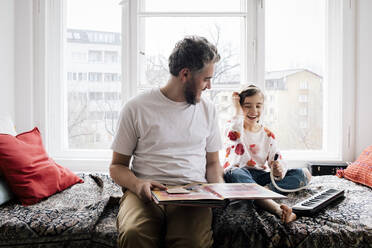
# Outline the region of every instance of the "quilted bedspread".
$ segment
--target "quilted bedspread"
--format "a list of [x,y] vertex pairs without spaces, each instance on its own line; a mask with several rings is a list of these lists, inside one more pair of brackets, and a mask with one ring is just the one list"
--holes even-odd
[[[314,217],[302,217],[292,223],[286,225],[281,223],[277,217],[265,211],[256,208],[251,201],[243,201],[230,205],[224,209],[214,209],[214,218],[213,229],[215,242],[213,247],[349,247],[372,247],[372,189],[334,176],[313,177],[310,188],[298,193],[292,193],[288,195],[288,199],[281,200],[291,206],[315,193],[328,188],[336,188],[345,189],[345,198],[336,204],[331,205]],[[14,202],[10,202],[0,207],[0,247],[93,247],[116,247],[117,232],[115,224],[121,190],[111,179],[108,175],[98,174],[78,174],[85,182],[81,184],[77,184],[66,190],[54,195],[39,203],[31,206],[23,206]]]
[[312,178],[312,181],[308,189],[295,193],[288,194],[288,199],[277,201],[292,206],[318,192],[330,188],[345,189],[345,198],[329,206],[313,217],[301,217],[289,224],[282,224],[277,217],[265,211],[256,208],[251,201],[243,201],[229,206],[225,209],[214,209],[214,229],[215,247],[313,247],[324,247],[328,248],[335,247],[372,247],[372,189],[335,176],[318,176]]

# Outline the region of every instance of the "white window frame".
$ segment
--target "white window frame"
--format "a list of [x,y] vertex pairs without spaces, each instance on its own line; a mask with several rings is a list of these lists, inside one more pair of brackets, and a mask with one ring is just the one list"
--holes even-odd
[[[122,31],[123,42],[122,53],[122,65],[123,77],[122,81],[125,88],[122,97],[124,103],[138,92],[137,84],[139,81],[139,57],[137,56],[139,52],[139,36],[138,31],[141,30],[139,18],[144,17],[203,17],[246,17],[246,23],[245,34],[241,38],[241,50],[246,52],[242,54],[241,67],[247,69],[241,71],[241,82],[257,82],[259,74],[257,70],[257,39],[258,41],[257,27],[259,20],[258,13],[258,9],[262,7],[257,0],[241,0],[241,4],[246,11],[236,12],[147,12],[142,11],[141,4],[141,0],[124,0],[121,2],[122,8],[122,16],[123,20]],[[237,89],[220,85],[222,90],[233,91]],[[213,88],[219,90],[218,86],[213,86]],[[128,84],[124,82],[137,82]]]
[[[33,68],[34,74],[34,91],[30,93],[33,100],[33,123],[39,127],[44,137],[44,142],[50,155],[57,161],[76,171],[83,170],[106,171],[112,154],[111,150],[69,150],[61,145],[63,140],[68,137],[61,121],[66,118],[68,113],[60,111],[65,103],[63,96],[60,92],[64,92],[63,84],[58,83],[67,75],[62,75],[61,69],[64,22],[63,17],[64,1],[58,0],[33,0],[33,7],[34,22],[33,31],[34,42],[33,46],[34,62]],[[326,64],[331,65],[324,81],[329,83],[328,89],[333,89],[324,92],[325,107],[324,116],[324,128],[328,130],[328,136],[324,138],[325,149],[321,151],[282,151],[289,160],[351,160],[354,155],[354,132],[355,126],[353,118],[355,84],[354,53],[355,41],[353,40],[355,29],[355,2],[351,0],[328,0],[329,11],[328,26],[333,31],[328,40],[328,54]],[[246,47],[245,65],[247,69],[246,75],[242,75],[242,80],[256,82],[259,86],[264,87],[264,14],[265,4],[264,0],[250,0],[248,9],[254,10],[247,20],[250,26],[244,43]],[[137,52],[138,42],[137,28],[138,22],[138,0],[123,0],[122,32],[123,36],[122,57],[122,73],[122,82],[137,82],[138,64]],[[136,83],[129,86],[123,83],[122,98],[124,102],[137,92]]]

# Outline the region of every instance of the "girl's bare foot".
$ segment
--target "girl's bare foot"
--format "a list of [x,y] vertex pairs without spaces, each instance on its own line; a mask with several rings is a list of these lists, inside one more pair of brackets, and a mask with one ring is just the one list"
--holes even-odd
[[295,213],[292,212],[292,208],[291,208],[284,204],[282,204],[281,206],[280,204],[280,208],[282,209],[281,221],[284,223],[289,223],[295,220],[296,220],[297,217]]

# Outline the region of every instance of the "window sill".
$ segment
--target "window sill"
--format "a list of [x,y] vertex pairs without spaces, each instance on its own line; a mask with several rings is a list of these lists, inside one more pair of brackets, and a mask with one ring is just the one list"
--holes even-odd
[[61,158],[57,158],[55,159],[54,159],[56,163],[62,166],[67,168],[76,173],[81,172],[92,172],[109,173],[109,168],[111,161],[112,160],[106,159],[77,159]]

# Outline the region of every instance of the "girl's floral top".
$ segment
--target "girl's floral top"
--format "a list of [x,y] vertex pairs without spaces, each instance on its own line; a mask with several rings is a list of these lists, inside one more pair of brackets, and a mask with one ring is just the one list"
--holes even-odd
[[252,132],[244,130],[244,116],[240,116],[238,117],[234,117],[228,124],[225,134],[225,143],[226,151],[225,160],[223,165],[225,172],[232,169],[246,167],[259,170],[268,170],[271,163],[274,159],[276,153],[279,155],[278,160],[283,167],[283,172],[282,179],[286,173],[286,167],[276,143],[275,136],[270,130],[262,126],[258,132]]

